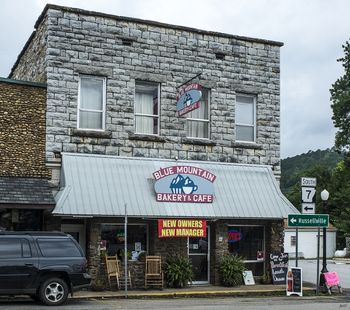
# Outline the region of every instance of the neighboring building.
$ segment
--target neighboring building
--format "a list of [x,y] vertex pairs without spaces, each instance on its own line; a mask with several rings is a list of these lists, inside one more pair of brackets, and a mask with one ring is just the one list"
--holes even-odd
[[[317,247],[318,229],[310,227],[311,228],[306,228],[300,227],[298,230],[298,256],[301,258],[317,258]],[[290,228],[286,226],[285,230],[284,241],[284,251],[289,254],[290,257],[295,257],[296,249],[296,228]],[[326,239],[327,237],[326,244],[327,244],[326,251],[327,257],[330,258],[334,257],[334,254],[336,250],[336,228],[331,225],[327,230]],[[319,254],[321,258],[323,255],[323,230],[321,227],[320,232],[320,247]]]
[[45,165],[45,141],[46,85],[37,83],[16,81],[8,79],[0,79],[0,206],[0,230],[42,230],[46,215],[54,208],[55,203],[49,183],[50,172]]
[[[86,250],[93,277],[98,277],[101,249],[106,248],[107,254],[114,255],[124,247],[124,211],[128,214],[128,248],[136,254],[142,250],[165,257],[172,252],[188,255],[193,261],[196,282],[218,284],[220,259],[227,253],[238,253],[246,258],[247,266],[256,275],[262,275],[268,266],[269,253],[283,250],[283,220],[290,213],[298,212],[280,192],[277,182],[280,172],[280,77],[279,50],[283,43],[238,36],[52,5],[47,5],[35,25],[36,29],[22,51],[10,74],[10,78],[47,84],[46,121],[46,164],[52,171],[52,183],[56,185],[56,207],[46,229],[56,228],[73,233]],[[142,263],[133,263],[131,267],[135,286],[143,286]],[[185,235],[193,234],[192,237],[173,238],[175,233]]]

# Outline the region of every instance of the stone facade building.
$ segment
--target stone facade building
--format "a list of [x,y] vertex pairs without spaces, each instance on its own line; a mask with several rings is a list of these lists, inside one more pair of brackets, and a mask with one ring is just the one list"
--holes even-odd
[[52,210],[55,204],[48,182],[50,178],[50,170],[45,167],[45,148],[46,134],[45,130],[46,112],[46,85],[37,83],[23,82],[7,79],[0,79],[0,205],[0,223],[1,229],[30,230],[41,230],[43,225],[43,210]]
[[[93,276],[97,277],[100,253],[106,242],[109,254],[115,254],[123,239],[124,205],[117,200],[122,196],[129,206],[131,250],[166,256],[172,252],[188,254],[193,262],[198,282],[218,284],[220,259],[224,254],[236,252],[246,257],[247,263],[256,275],[261,275],[268,266],[268,254],[283,248],[283,218],[289,213],[297,212],[280,192],[273,177],[280,178],[280,48],[283,44],[279,42],[238,36],[52,5],[47,5],[35,25],[35,30],[20,54],[10,74],[10,78],[47,84],[46,114],[46,164],[51,170],[57,203],[52,222],[47,222],[47,229],[61,229],[75,234],[86,250]],[[215,171],[220,188],[215,187],[215,194],[200,193],[199,182],[204,182],[203,188],[213,190],[202,179],[191,176],[192,191],[177,193],[171,199],[210,199],[205,203],[176,203],[156,201],[153,186],[161,181],[152,179],[152,164],[155,171],[166,166],[195,167],[201,171]],[[203,238],[159,238],[159,220],[167,218],[198,218],[207,222],[207,236]],[[150,189],[144,196],[138,196],[139,187]],[[200,252],[199,241],[207,242],[207,249]],[[225,168],[233,174],[227,177],[228,182],[223,182]],[[133,190],[124,186],[130,179],[134,180]],[[269,185],[263,190],[262,174]],[[119,188],[115,187],[121,176],[125,177]],[[193,103],[190,99],[200,94],[200,100]],[[121,164],[126,157],[132,159],[129,163]],[[130,176],[123,174],[128,164]],[[185,115],[184,108],[193,110]],[[90,179],[92,184],[81,185]],[[264,253],[258,260],[257,252]],[[159,211],[149,212],[153,207]],[[106,177],[112,171],[116,174]]]

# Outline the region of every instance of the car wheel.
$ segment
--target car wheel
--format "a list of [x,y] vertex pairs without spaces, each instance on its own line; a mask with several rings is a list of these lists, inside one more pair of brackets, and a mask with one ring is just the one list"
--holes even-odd
[[51,278],[47,280],[41,285],[39,293],[40,299],[44,304],[49,305],[60,305],[66,301],[68,296],[68,287],[65,281],[59,278]]

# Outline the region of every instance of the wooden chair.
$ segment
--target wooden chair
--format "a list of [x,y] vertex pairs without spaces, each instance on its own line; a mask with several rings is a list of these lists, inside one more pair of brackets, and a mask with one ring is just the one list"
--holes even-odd
[[161,267],[161,257],[159,256],[146,256],[145,269],[145,288],[152,287],[158,287],[162,289],[163,287],[163,273]]
[[119,265],[119,261],[116,256],[105,256],[105,261],[107,273],[108,281],[110,288],[112,289],[114,285],[113,284],[114,281],[116,281],[116,286],[119,290],[120,286],[119,277],[120,274],[119,269],[120,271]]

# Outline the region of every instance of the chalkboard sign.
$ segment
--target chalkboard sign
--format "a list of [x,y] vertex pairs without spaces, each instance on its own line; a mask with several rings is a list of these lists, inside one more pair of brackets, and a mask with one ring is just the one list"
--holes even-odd
[[302,268],[293,267],[288,269],[287,275],[286,288],[287,292],[287,296],[294,295],[302,296]]
[[270,254],[270,261],[271,269],[273,284],[276,285],[281,284],[285,285],[288,268],[288,253],[279,253],[275,254]]

